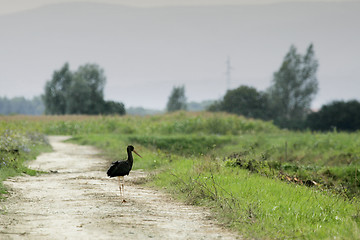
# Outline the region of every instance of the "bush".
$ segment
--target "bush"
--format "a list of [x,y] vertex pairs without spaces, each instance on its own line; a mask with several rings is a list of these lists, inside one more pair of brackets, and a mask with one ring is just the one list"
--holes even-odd
[[336,130],[351,131],[355,131],[360,129],[360,103],[355,100],[346,102],[342,101],[335,101],[327,105],[321,107],[320,111],[309,114],[307,118],[306,124],[311,130],[330,131],[336,129]]

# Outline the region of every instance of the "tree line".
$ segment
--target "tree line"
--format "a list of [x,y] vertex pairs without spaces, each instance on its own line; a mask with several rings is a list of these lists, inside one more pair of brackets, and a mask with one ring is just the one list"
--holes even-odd
[[[253,87],[243,85],[227,91],[223,98],[213,102],[193,103],[188,103],[185,94],[185,86],[174,87],[169,97],[166,107],[167,112],[182,110],[201,110],[206,106],[207,111],[222,111],[268,121],[273,121],[275,125],[284,128],[301,130],[306,129],[325,131],[334,130],[354,131],[360,129],[360,103],[355,100],[346,102],[342,101],[335,101],[321,107],[319,111],[315,112],[310,109],[311,103],[319,89],[316,74],[318,66],[318,61],[315,56],[314,48],[311,43],[304,54],[298,53],[295,46],[291,46],[279,68],[274,74],[271,84],[265,91],[259,91]],[[31,100],[27,100],[23,98],[0,98],[0,114],[10,114],[14,113],[21,114],[87,114],[91,115],[104,114],[117,114],[122,115],[126,113],[123,102],[105,101],[103,93],[106,81],[104,71],[96,64],[86,64],[81,66],[75,71],[71,71],[67,62],[59,70],[55,70],[50,80],[46,82],[44,94]],[[138,113],[138,108],[133,110]]]
[[32,115],[42,115],[44,112],[44,105],[42,101],[41,97],[37,96],[29,100],[22,97],[6,98],[8,97],[0,97],[0,114],[7,115],[15,114]]
[[[309,129],[314,130],[326,131],[335,129],[347,131],[354,131],[360,129],[360,103],[355,100],[347,102],[341,101],[335,101],[329,104],[325,105],[317,112],[311,110],[311,103],[319,89],[316,74],[318,66],[318,62],[315,56],[313,44],[310,44],[304,55],[298,53],[295,46],[291,46],[282,63],[278,71],[275,72],[270,87],[264,91],[258,91],[255,87],[243,86],[227,91],[224,97],[210,105],[207,109],[209,111],[222,111],[242,115],[246,117],[273,121],[275,125],[284,128],[299,130]],[[167,106],[167,111],[186,110],[186,99],[184,86],[174,88],[169,98]]]

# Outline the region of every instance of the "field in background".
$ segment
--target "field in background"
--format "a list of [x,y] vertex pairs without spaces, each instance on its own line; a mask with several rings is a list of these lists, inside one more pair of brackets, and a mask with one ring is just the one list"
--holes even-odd
[[[327,133],[293,132],[278,129],[272,123],[247,119],[233,115],[221,114],[176,112],[172,114],[142,117],[127,116],[123,117],[60,116],[27,117],[23,116],[0,117],[1,148],[8,146],[19,149],[20,163],[29,158],[29,148],[24,146],[34,141],[33,148],[47,146],[38,133],[52,135],[72,135],[77,143],[94,145],[103,150],[109,161],[125,158],[125,146],[132,143],[144,158],[135,160],[134,167],[149,170],[156,170],[156,173],[148,184],[164,188],[190,203],[211,206],[221,221],[235,228],[247,236],[258,238],[283,238],[326,239],[337,236],[341,238],[351,239],[359,236],[360,218],[359,196],[360,182],[360,133]],[[16,144],[4,145],[4,140],[19,139],[26,139],[24,144],[17,140]],[[0,168],[0,173],[12,168],[3,164]],[[6,156],[12,156],[9,151]],[[8,139],[9,134],[14,137]]]

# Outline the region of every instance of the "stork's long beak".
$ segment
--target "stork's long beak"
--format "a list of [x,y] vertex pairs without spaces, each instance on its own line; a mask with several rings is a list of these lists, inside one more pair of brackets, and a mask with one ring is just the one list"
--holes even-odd
[[142,158],[134,149],[133,151],[134,153],[138,155],[138,156]]

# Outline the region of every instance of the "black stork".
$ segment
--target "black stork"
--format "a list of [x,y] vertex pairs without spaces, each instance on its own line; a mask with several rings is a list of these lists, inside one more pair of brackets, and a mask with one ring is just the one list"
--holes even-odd
[[120,194],[123,198],[123,202],[127,202],[126,201],[124,197],[124,177],[125,175],[129,175],[130,170],[131,171],[133,163],[133,159],[132,152],[136,154],[140,157],[141,157],[135,150],[133,146],[129,145],[127,148],[128,159],[126,160],[113,162],[110,167],[107,171],[107,175],[111,178],[112,177],[118,177]]

